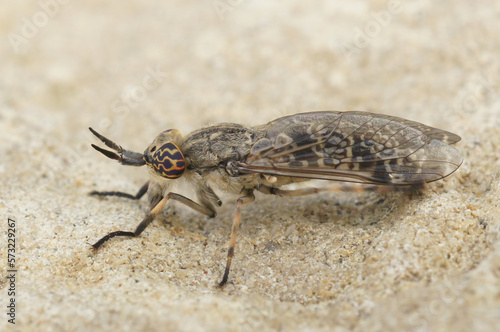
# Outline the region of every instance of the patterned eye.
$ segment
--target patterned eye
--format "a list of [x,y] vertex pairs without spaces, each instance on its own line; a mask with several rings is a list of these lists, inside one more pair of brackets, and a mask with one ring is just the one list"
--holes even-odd
[[163,177],[168,178],[174,179],[180,177],[183,173],[185,169],[185,160],[183,155],[179,148],[172,142],[166,143],[156,150],[152,156],[152,165],[154,169],[157,173]]

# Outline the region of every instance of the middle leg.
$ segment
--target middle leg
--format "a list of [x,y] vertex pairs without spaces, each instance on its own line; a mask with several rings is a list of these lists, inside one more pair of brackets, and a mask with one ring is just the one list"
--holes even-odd
[[237,234],[240,223],[241,213],[241,208],[243,204],[246,204],[254,201],[255,198],[252,191],[247,191],[244,196],[240,197],[237,201],[237,206],[235,216],[233,222],[231,233],[230,245],[229,246],[227,259],[226,266],[222,281],[219,283],[219,287],[223,287],[227,282],[231,264],[234,254],[234,250],[236,242]]

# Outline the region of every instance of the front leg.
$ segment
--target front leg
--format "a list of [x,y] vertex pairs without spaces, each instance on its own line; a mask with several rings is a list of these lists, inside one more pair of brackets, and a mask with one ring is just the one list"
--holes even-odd
[[108,234],[92,245],[94,250],[98,250],[104,243],[112,238],[117,236],[136,237],[140,235],[144,230],[154,219],[161,211],[169,197],[167,196],[161,199],[150,211],[137,227],[134,232],[126,231],[118,231],[112,232]]
[[137,195],[133,195],[126,193],[115,191],[105,191],[107,192],[94,191],[90,192],[89,195],[98,196],[114,196],[123,197],[135,200],[138,200],[144,196],[144,195],[148,190],[149,185],[149,181],[142,186],[136,194]]
[[199,204],[186,197],[176,193],[170,192],[164,197],[159,196],[155,199],[149,212],[146,216],[137,227],[135,231],[116,231],[108,234],[92,245],[95,250],[99,249],[103,244],[112,238],[118,236],[132,237],[136,237],[140,235],[144,230],[156,217],[161,211],[168,200],[171,199],[178,201],[195,210],[210,217],[214,217],[217,213],[212,208],[205,206]]

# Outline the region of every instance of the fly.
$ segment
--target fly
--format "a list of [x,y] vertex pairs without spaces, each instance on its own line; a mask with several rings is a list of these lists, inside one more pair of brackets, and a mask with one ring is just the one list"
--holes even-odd
[[[200,129],[184,137],[178,130],[172,129],[160,133],[143,153],[129,151],[89,128],[94,135],[114,152],[91,144],[96,150],[124,165],[135,166],[147,166],[149,179],[135,195],[118,192],[102,192],[92,191],[91,195],[106,196],[119,196],[137,200],[148,193],[150,207],[148,213],[134,231],[116,231],[108,234],[92,245],[96,251],[107,241],[116,236],[138,237],[161,211],[168,200],[175,200],[209,217],[216,217],[216,207],[222,204],[214,189],[239,195],[232,227],[226,266],[220,287],[227,282],[234,251],[243,205],[254,201],[254,191],[281,196],[301,196],[335,189],[324,188],[280,189],[288,184],[316,179],[357,183],[363,185],[369,191],[378,188],[411,190],[421,188],[423,184],[442,179],[458,169],[463,160],[458,150],[451,146],[461,139],[458,135],[401,118],[365,112],[340,112],[329,111],[297,114],[283,117],[262,125],[251,127],[230,123],[224,123]],[[196,201],[169,190],[170,184],[180,177],[184,177],[195,187]]]

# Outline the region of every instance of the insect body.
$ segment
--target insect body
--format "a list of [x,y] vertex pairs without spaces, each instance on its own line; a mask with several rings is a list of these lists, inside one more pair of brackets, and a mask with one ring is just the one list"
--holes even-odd
[[[379,185],[394,188],[419,188],[425,183],[441,179],[453,173],[463,162],[459,151],[449,145],[459,141],[460,137],[452,133],[400,118],[364,112],[331,112],[301,113],[283,117],[264,125],[249,127],[237,124],[225,123],[197,130],[185,137],[177,130],[168,130],[161,133],[142,154],[125,150],[120,146],[89,128],[92,133],[115,152],[91,145],[110,159],[117,159],[122,165],[148,166],[150,178],[135,196],[119,192],[92,192],[91,194],[105,196],[111,195],[139,199],[147,192],[149,196],[150,211],[134,232],[118,231],[108,234],[93,245],[96,250],[106,241],[116,236],[137,237],[156,217],[169,199],[176,200],[197,211],[210,217],[216,217],[215,207],[222,204],[213,188],[240,195],[233,223],[226,267],[220,287],[227,282],[239,225],[242,205],[254,200],[254,191],[283,196],[297,196],[315,193],[326,189],[308,188],[292,190],[280,189],[283,185],[311,179],[318,179],[358,183],[372,186]],[[172,182],[182,176],[196,187],[196,201],[168,190]]]

